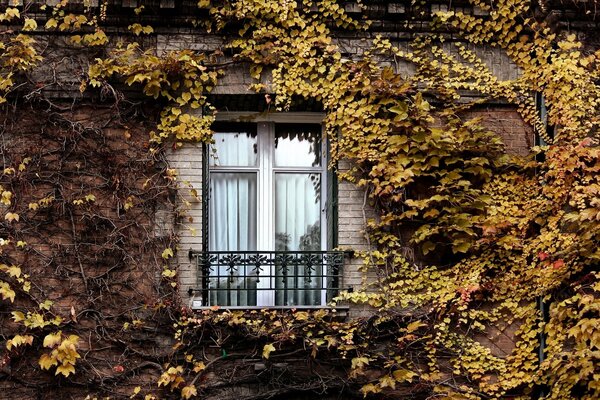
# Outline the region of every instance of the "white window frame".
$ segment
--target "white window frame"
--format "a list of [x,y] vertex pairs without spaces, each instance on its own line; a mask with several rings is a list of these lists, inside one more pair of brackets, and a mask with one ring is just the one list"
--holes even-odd
[[[251,167],[211,166],[208,159],[207,163],[209,180],[211,172],[257,172],[257,251],[275,251],[275,173],[307,173],[320,174],[321,184],[320,220],[321,226],[321,250],[325,251],[327,247],[327,165],[328,161],[327,152],[327,140],[322,135],[321,146],[321,165],[317,167],[275,167],[274,162],[275,125],[279,123],[300,124],[322,124],[324,117],[324,113],[259,113],[237,112],[219,112],[216,116],[216,122],[240,122],[257,124],[258,167]],[[258,288],[274,288],[271,290],[257,290],[257,308],[275,307],[275,271],[262,270],[261,276],[271,276],[271,282],[264,278],[259,281]],[[321,306],[326,306],[327,282],[324,276],[321,292]],[[226,308],[238,308],[247,309],[255,306],[222,306]]]

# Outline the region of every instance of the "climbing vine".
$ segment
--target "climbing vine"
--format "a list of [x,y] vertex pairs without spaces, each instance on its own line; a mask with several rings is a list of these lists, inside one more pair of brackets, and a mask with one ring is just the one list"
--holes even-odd
[[[200,1],[191,25],[200,32],[226,38],[222,45],[209,51],[176,50],[159,53],[151,39],[156,29],[143,18],[150,12],[143,4],[128,15],[124,38],[110,31],[108,2],[80,7],[63,0],[52,7],[31,3],[6,7],[0,14],[0,101],[3,105],[2,145],[3,169],[0,179],[0,294],[2,311],[0,387],[19,387],[16,399],[51,393],[128,398],[190,398],[223,394],[225,388],[268,379],[270,390],[260,395],[273,397],[292,393],[345,391],[348,395],[456,399],[514,398],[591,399],[600,397],[598,362],[600,289],[597,277],[600,234],[598,111],[600,107],[600,50],[586,48],[575,33],[558,31],[537,17],[534,3],[521,0],[469,1],[480,13],[454,9],[430,13],[426,4],[412,4],[429,24],[426,34],[415,35],[404,48],[388,37],[373,37],[361,54],[343,55],[335,31],[369,32],[371,21],[354,18],[338,0],[273,1]],[[176,235],[166,222],[157,227],[157,217],[187,201],[181,193],[188,190],[197,201],[199,193],[165,162],[164,152],[190,141],[210,144],[215,108],[210,105],[210,93],[232,69],[242,65],[253,81],[249,89],[264,95],[275,111],[287,110],[299,99],[319,102],[325,114],[324,126],[331,145],[331,169],[340,161],[350,160],[350,168],[338,171],[338,177],[364,189],[378,217],[367,222],[365,233],[371,248],[360,255],[365,273],[379,278],[365,283],[364,289],[342,293],[336,301],[371,306],[370,317],[345,319],[334,310],[288,311],[188,310],[177,297]],[[468,112],[495,100],[513,107],[543,141],[524,157],[507,154],[501,138]],[[516,79],[504,80],[494,74],[478,52],[482,47],[498,49],[520,70]],[[514,345],[506,355],[495,353],[489,339],[509,334]],[[310,376],[281,371],[309,362]],[[543,97],[548,114],[542,116],[533,98]],[[76,79],[64,76],[64,70],[80,72]],[[177,208],[179,220],[186,218],[185,207]],[[411,67],[412,74],[403,74],[399,65]]]

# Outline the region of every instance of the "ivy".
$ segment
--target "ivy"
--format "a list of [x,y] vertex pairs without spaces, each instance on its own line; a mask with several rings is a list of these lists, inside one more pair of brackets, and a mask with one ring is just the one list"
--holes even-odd
[[[139,367],[119,364],[98,367],[93,358],[98,348],[122,346],[155,371],[126,395],[197,397],[209,393],[211,376],[231,360],[255,356],[269,368],[292,352],[312,361],[327,360],[334,366],[331,381],[347,380],[364,397],[382,393],[392,396],[409,387],[414,397],[463,399],[528,397],[541,386],[547,388],[547,399],[598,398],[599,292],[597,271],[600,233],[598,111],[600,104],[600,52],[585,51],[576,35],[557,32],[535,18],[531,3],[522,0],[470,1],[482,14],[470,15],[456,9],[431,14],[431,32],[411,39],[407,50],[382,37],[373,38],[364,53],[345,60],[334,38],[336,29],[364,31],[370,22],[356,20],[335,0],[269,1],[199,1],[198,29],[228,38],[222,51],[204,52],[183,49],[162,54],[144,48],[142,36],[155,34],[152,25],[131,21],[128,42],[118,42],[104,30],[108,3],[76,13],[65,0],[52,7],[38,7],[48,15],[43,26],[26,8],[8,7],[0,15],[0,24],[20,27],[0,42],[0,101],[13,117],[36,95],[50,105],[46,126],[61,126],[60,141],[42,129],[40,139],[52,144],[54,150],[14,148],[0,177],[0,296],[13,317],[4,340],[8,360],[36,359],[40,368],[87,386],[101,381],[97,394],[108,394],[136,375]],[[210,310],[192,313],[177,303],[177,296],[176,237],[157,241],[148,234],[148,219],[160,202],[168,202],[178,184],[177,172],[162,163],[166,145],[179,146],[186,141],[210,143],[214,110],[207,97],[231,64],[248,66],[254,92],[272,96],[274,110],[287,110],[297,97],[322,103],[333,163],[349,159],[351,167],[338,175],[364,189],[378,216],[365,226],[371,249],[361,254],[364,271],[379,278],[336,300],[371,306],[373,316],[339,321],[334,311]],[[95,52],[80,88],[86,97],[111,95],[123,137],[104,136],[76,119],[54,121],[60,108],[28,79],[47,60],[32,32],[56,32],[69,38],[69,48]],[[508,156],[500,139],[480,121],[464,112],[492,100],[510,103],[549,145],[535,148],[528,157]],[[141,271],[132,267],[142,253],[155,278],[161,276],[156,293],[115,315],[107,311],[119,305],[103,302],[110,270],[89,277],[87,264],[102,265],[92,250],[121,257],[112,268],[128,271],[116,277],[127,283]],[[76,279],[85,310],[63,309],[49,300],[51,289],[34,274],[35,258]],[[138,113],[118,91],[123,84],[158,107],[149,136],[138,136],[128,113]],[[75,250],[71,254],[57,251],[46,261],[42,244],[49,232],[38,216],[57,212]],[[502,80],[494,75],[472,46],[500,49],[521,71],[515,80]],[[135,345],[145,331],[168,333],[173,343],[161,345],[168,354],[151,355]],[[125,143],[137,159],[115,161],[119,169],[96,162],[96,156],[109,157],[102,147]],[[485,344],[494,330],[506,329],[514,337],[514,349],[502,357]],[[532,93],[540,92],[548,106],[547,122],[538,115]],[[382,59],[411,64],[416,73],[405,77]],[[45,179],[44,162],[59,153],[61,167]],[[97,238],[85,240],[82,221],[93,221]],[[132,226],[146,239],[140,244],[120,233]],[[552,302],[547,320],[535,306],[540,297]],[[82,161],[96,172],[86,179],[69,180],[82,172]],[[536,353],[540,334],[548,343],[541,364]],[[554,138],[546,133],[546,125],[556,126]],[[143,18],[146,9],[135,8],[136,18]],[[448,32],[463,40],[448,43]],[[81,161],[70,160],[72,153],[81,154]],[[206,357],[207,342],[216,349]]]

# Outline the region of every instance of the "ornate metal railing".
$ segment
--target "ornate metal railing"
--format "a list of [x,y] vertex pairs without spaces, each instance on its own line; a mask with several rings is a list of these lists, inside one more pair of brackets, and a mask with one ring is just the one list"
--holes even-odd
[[339,293],[342,286],[342,271],[344,260],[344,252],[336,251],[218,251],[200,252],[190,251],[190,259],[195,260],[200,274],[201,288],[189,292],[200,292],[203,306],[243,307],[264,306],[323,306]]

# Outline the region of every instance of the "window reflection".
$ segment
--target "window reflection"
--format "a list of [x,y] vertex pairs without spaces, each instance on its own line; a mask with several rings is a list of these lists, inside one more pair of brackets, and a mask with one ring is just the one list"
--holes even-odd
[[215,131],[213,135],[214,145],[210,154],[210,166],[238,166],[242,167],[249,166],[256,166],[258,162],[257,139],[256,126],[252,124],[243,124],[228,123],[224,124],[217,124],[214,128]]
[[318,124],[277,124],[275,130],[275,166],[305,166],[309,167],[314,166],[319,166],[321,163],[321,126]]
[[280,251],[313,250],[320,250],[321,242],[320,209],[320,178],[319,174],[300,173],[296,174],[290,173],[277,173],[275,180],[275,202],[276,250]]

